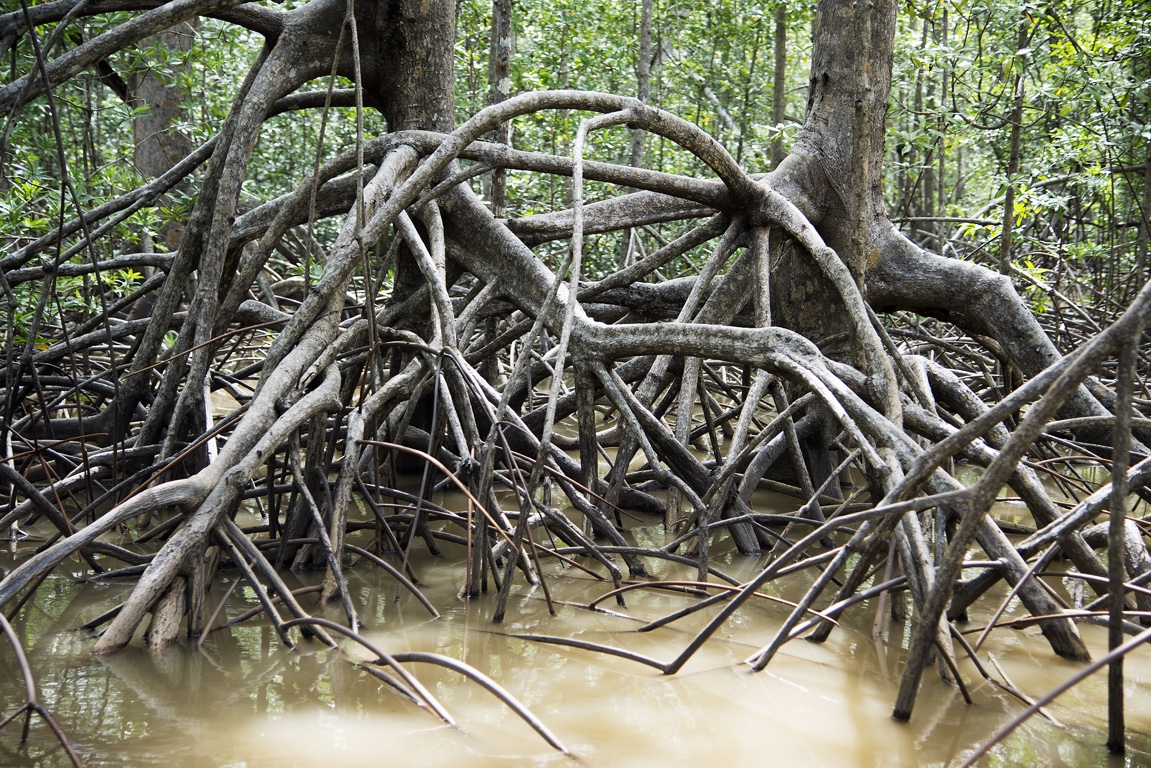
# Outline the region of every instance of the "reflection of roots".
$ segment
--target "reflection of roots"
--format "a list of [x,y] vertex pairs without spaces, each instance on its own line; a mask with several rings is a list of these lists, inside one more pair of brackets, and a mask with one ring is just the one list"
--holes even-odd
[[24,704],[0,720],[0,729],[19,720],[24,715],[21,745],[25,744],[28,739],[33,714],[38,715],[48,726],[56,739],[64,750],[73,766],[79,768],[82,764],[70,741],[46,708],[39,703],[30,667],[19,638],[4,614],[0,611],[0,627],[3,631],[9,644],[16,656],[25,685],[26,696]]
[[[179,292],[166,287],[129,363],[133,374],[115,394],[93,391],[106,442],[122,450],[114,506],[72,532],[106,501],[91,490],[84,513],[69,522],[49,498],[86,494],[74,478],[16,485],[26,499],[1,525],[42,513],[61,535],[0,582],[0,604],[9,603],[72,553],[131,556],[97,538],[145,514],[176,522],[94,648],[99,655],[123,648],[150,613],[149,648],[204,633],[204,593],[220,563],[240,570],[287,645],[296,627],[331,643],[327,629],[355,636],[359,622],[342,573],[350,549],[414,582],[412,549],[446,540],[466,546],[468,596],[496,585],[500,617],[516,577],[547,586],[540,554],[602,568],[622,587],[621,557],[633,577],[644,575],[646,557],[690,558],[702,582],[718,571],[711,550],[725,534],[744,555],[773,552],[758,577],[705,602],[725,606],[675,661],[651,662],[666,673],[676,672],[727,618],[769,581],[814,565],[821,569],[776,636],[748,660],[758,669],[800,631],[825,639],[834,616],[858,600],[905,583],[919,619],[896,713],[908,717],[918,680],[935,647],[954,664],[947,608],[957,617],[997,579],[1007,579],[1059,656],[1082,661],[1088,652],[1059,599],[1034,577],[1056,555],[1069,558],[1093,589],[1108,574],[1094,548],[1103,544],[1089,527],[1110,493],[1109,485],[1067,511],[1053,503],[1035,471],[1022,461],[1055,416],[1111,418],[1080,383],[1146,327],[1151,292],[1073,358],[1060,359],[1006,282],[977,267],[944,263],[880,227],[871,239],[884,247],[868,295],[877,306],[918,308],[993,339],[1005,361],[1033,379],[989,406],[948,366],[898,349],[865,303],[856,280],[800,209],[765,180],[752,180],[717,144],[693,126],[632,100],[598,94],[557,92],[521,96],[485,111],[451,135],[393,134],[364,148],[370,166],[358,173],[350,156],[330,161],[312,184],[217,227],[237,206],[224,190],[193,224],[205,241],[198,292],[181,320],[175,312]],[[604,112],[580,131],[627,123],[673,140],[711,167],[718,183],[583,161],[581,137],[574,160],[512,151],[475,141],[509,117],[546,109]],[[351,210],[317,280],[293,314],[247,298],[274,249],[306,215],[313,190],[325,211]],[[826,282],[827,311],[841,313],[845,355],[830,359],[805,337],[772,323],[772,241],[790,243]],[[472,172],[498,166],[575,176],[575,208],[515,222],[496,221],[462,183]],[[583,236],[704,215],[714,217],[597,282],[582,279]],[[284,565],[325,568],[322,602],[340,600],[349,628],[311,617],[276,573]],[[1026,503],[1040,530],[1012,544],[987,511],[1004,483]],[[620,529],[623,509],[661,514],[674,541],[654,553],[630,546]],[[654,271],[715,239],[694,279],[647,285]],[[227,344],[276,332],[260,363],[240,372],[228,363]],[[792,516],[762,515],[748,501],[762,484],[800,498]],[[585,177],[648,190],[594,205],[582,204]],[[1145,578],[1149,563],[1140,531],[1127,527],[1123,543],[1129,577]],[[392,265],[417,287],[375,306],[382,270]],[[259,499],[270,524],[245,532],[232,518],[243,498]],[[215,424],[206,390],[229,386],[242,411]],[[565,264],[553,274],[528,247],[570,237]],[[945,470],[956,457],[987,467],[982,480],[966,490]],[[240,103],[235,130],[253,133],[273,102]],[[428,499],[442,481],[465,495],[466,512],[449,512]],[[416,494],[395,488],[399,453],[423,472]],[[238,139],[222,151],[221,172],[240,178],[248,160]],[[573,416],[575,461],[556,444],[555,424]],[[161,365],[158,339],[168,327],[180,327],[179,342]],[[829,613],[812,612],[832,580],[840,582]],[[360,250],[390,234],[392,246],[368,259]],[[987,558],[964,572],[966,554],[976,542]],[[373,543],[358,549],[345,539],[367,527]],[[131,421],[145,394],[153,400],[142,425]],[[46,366],[63,354],[53,347],[33,361]],[[603,440],[609,433],[618,452],[606,463]],[[393,682],[432,708],[410,681]],[[1147,461],[1132,470],[1131,485],[1143,483]],[[163,372],[155,392],[145,389],[155,366]],[[250,397],[235,383],[259,375]],[[993,287],[988,291],[965,294],[974,279]],[[581,526],[562,511],[570,505],[586,522]],[[500,503],[498,488],[510,488],[514,501]]]

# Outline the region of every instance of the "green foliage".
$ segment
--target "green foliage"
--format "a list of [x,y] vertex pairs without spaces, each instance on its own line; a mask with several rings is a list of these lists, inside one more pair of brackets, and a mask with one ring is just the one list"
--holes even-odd
[[[969,258],[994,260],[1000,225],[932,222],[939,217],[1003,222],[1002,198],[1009,184],[1015,188],[1013,259],[1064,279],[1082,280],[1098,295],[1135,264],[1143,179],[1151,136],[1151,20],[1132,0],[1091,4],[954,0],[946,3],[912,3],[900,9],[885,165],[889,213],[897,219],[916,219],[906,231],[928,247]],[[767,171],[770,142],[782,133],[788,145],[798,129],[806,98],[814,0],[788,4],[786,122],[772,123],[774,1],[654,0],[650,103],[696,122],[725,145],[750,172]],[[0,173],[0,246],[8,253],[86,209],[143,183],[133,164],[132,124],[145,108],[124,103],[91,72],[84,72],[54,91],[71,191],[63,188],[59,149],[45,99],[26,105],[12,125]],[[523,0],[515,4],[512,93],[557,87],[635,94],[641,2],[637,1]],[[177,129],[197,145],[216,135],[263,40],[259,36],[217,20],[200,19],[190,51],[150,43],[110,56],[108,63],[126,83],[147,72],[160,77],[185,95]],[[355,117],[351,110],[333,109],[326,117],[317,111],[279,115],[263,126],[244,190],[250,200],[267,199],[293,189],[321,161],[355,144]],[[487,105],[490,0],[461,0],[457,5],[456,77],[458,122]],[[191,185],[123,222],[86,257],[108,258],[140,243],[190,214],[198,178]],[[550,112],[515,120],[511,141],[516,148],[569,155],[581,113]],[[508,177],[509,215],[524,216],[564,207],[571,192],[565,179],[513,173]],[[706,174],[698,161],[660,138],[646,137],[644,163],[658,170],[694,175]],[[585,155],[591,159],[629,163],[631,133],[617,127],[592,136]],[[1016,77],[1021,77],[1024,99],[1019,171],[1008,178],[1010,115]],[[613,269],[620,255],[620,244],[609,237],[588,242],[589,275]],[[126,21],[132,14],[116,12],[77,21],[72,27],[84,40]],[[21,37],[0,80],[32,67],[31,45]],[[313,233],[323,247],[333,241],[336,225],[317,221]],[[588,184],[588,202],[624,192],[605,185]],[[386,131],[382,118],[371,112],[364,116],[369,137]],[[541,248],[541,257],[559,263],[563,245]],[[692,268],[699,254],[669,268],[668,275]],[[645,231],[638,242],[647,253],[660,243]],[[673,226],[654,229],[661,238],[678,234]],[[305,88],[326,89],[326,77]]]
[[[794,120],[778,127],[772,123],[774,3],[748,0],[721,3],[654,1],[650,104],[690,119],[724,144],[751,172],[767,171],[770,142],[782,131],[788,142],[800,124]],[[548,2],[528,0],[515,3],[512,92],[566,88],[636,95],[641,4],[635,0],[607,0],[591,4],[567,0]],[[491,3],[486,0],[465,0],[458,5],[457,72],[457,118],[461,121],[488,104],[488,64]],[[789,5],[787,89],[789,118],[801,118],[810,52],[810,26],[815,4],[806,0]],[[518,119],[512,126],[512,144],[521,149],[569,155],[579,121],[587,115],[551,112]],[[569,192],[565,180],[512,173],[508,181],[510,215],[523,216],[565,206]],[[660,170],[691,175],[710,175],[697,159],[659,137],[646,137],[644,165]],[[585,158],[626,164],[630,161],[629,131],[619,127],[591,137]],[[588,268],[593,275],[613,268],[621,247],[613,239],[601,238],[588,242]],[[586,199],[592,201],[624,191],[590,184]],[[659,244],[644,233],[642,246],[653,249]],[[672,266],[672,274],[693,267],[687,262]],[[547,252],[549,261],[561,256]]]
[[[1055,271],[1059,279],[1082,282],[1089,296],[1109,294],[1116,276],[1128,273],[1136,264],[1143,168],[1151,138],[1151,64],[1146,56],[1151,40],[1151,22],[1137,3],[1013,5],[990,0],[965,0],[943,4],[917,6],[901,16],[888,132],[887,183],[892,216],[917,219],[908,232],[928,246],[994,262],[1001,228],[966,224],[955,230],[927,220],[935,216],[1003,220],[1003,195],[1010,183],[1015,188],[1013,261]],[[1007,177],[1015,77],[1021,77],[1023,96],[1019,173]],[[1026,46],[1018,46],[1021,29],[1027,36]]]
[[1050,300],[1048,294],[1042,287],[1045,279],[1052,270],[1038,266],[1030,260],[1025,260],[1020,264],[1015,265],[1031,278],[1025,289],[1025,295],[1029,301],[1033,312],[1037,314],[1044,314],[1050,308]]

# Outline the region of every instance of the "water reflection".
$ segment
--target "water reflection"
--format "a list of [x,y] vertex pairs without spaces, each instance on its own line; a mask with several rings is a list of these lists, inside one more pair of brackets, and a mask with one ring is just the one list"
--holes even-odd
[[[869,637],[874,606],[855,609],[825,645],[792,641],[762,674],[753,674],[738,663],[766,642],[788,609],[762,601],[743,610],[677,675],[669,678],[626,660],[508,637],[515,633],[566,634],[667,660],[675,656],[712,614],[698,615],[648,634],[634,632],[643,623],[683,606],[689,598],[655,590],[628,593],[626,609],[604,602],[610,613],[575,608],[605,593],[610,585],[571,573],[550,583],[559,615],[550,617],[539,589],[521,588],[501,626],[489,622],[494,594],[466,604],[455,599],[462,577],[452,557],[418,563],[423,589],[445,615],[432,621],[412,598],[379,573],[357,568],[351,585],[372,642],[389,651],[433,651],[464,660],[499,681],[540,717],[579,757],[557,755],[523,722],[476,685],[438,667],[412,664],[412,669],[453,714],[459,727],[445,727],[349,662],[360,655],[354,647],[342,653],[311,644],[287,653],[271,628],[256,622],[210,636],[200,651],[180,646],[156,657],[131,649],[98,661],[89,657],[90,640],[70,629],[115,605],[126,595],[127,587],[78,585],[61,576],[48,579],[15,624],[33,659],[39,692],[90,766],[375,766],[399,763],[433,766],[662,766],[685,764],[875,766],[948,765],[1021,710],[1018,702],[982,680],[968,662],[961,667],[976,703],[969,707],[935,676],[927,676],[910,725],[889,718],[902,667],[907,626],[889,622],[884,643]],[[1049,708],[1063,727],[1035,718],[986,760],[988,765],[1094,766],[1106,763],[1103,730],[1105,677],[1096,676]],[[1053,656],[1036,629],[995,632],[985,647],[1021,690],[1040,696],[1078,668]],[[1151,763],[1150,653],[1142,650],[1127,663],[1131,765]],[[67,760],[44,726],[36,723],[27,749],[18,748],[18,725],[0,731],[0,765],[67,765]],[[10,651],[0,648],[0,702],[5,713],[20,705],[21,687]],[[1096,656],[1106,645],[1105,631],[1084,625],[1082,634]],[[255,601],[240,588],[225,611],[232,617]],[[737,577],[752,574],[757,564],[735,557],[727,566]],[[655,566],[662,578],[690,576],[663,562]]]

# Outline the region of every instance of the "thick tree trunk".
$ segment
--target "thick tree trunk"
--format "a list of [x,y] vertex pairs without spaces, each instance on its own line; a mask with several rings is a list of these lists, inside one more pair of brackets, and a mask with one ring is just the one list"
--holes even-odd
[[[360,52],[365,103],[384,114],[390,131],[418,129],[448,132],[455,126],[454,82],[455,4],[449,0],[384,0],[376,3],[363,3],[357,6]],[[346,50],[342,68],[346,77],[354,73]]]

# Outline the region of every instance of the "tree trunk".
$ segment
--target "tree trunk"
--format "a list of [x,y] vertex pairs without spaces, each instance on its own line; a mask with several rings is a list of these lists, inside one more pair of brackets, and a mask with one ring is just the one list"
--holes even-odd
[[[134,117],[132,122],[135,147],[134,158],[137,171],[149,179],[159,178],[194,150],[191,141],[177,127],[186,118],[181,106],[187,97],[187,90],[176,82],[187,67],[179,69],[166,68],[148,71],[136,77],[130,85],[135,107],[146,107],[146,111]],[[192,22],[186,22],[152,37],[145,49],[187,53],[192,48],[196,27]],[[157,245],[170,252],[177,251],[183,228],[177,222],[170,222],[159,231]]]
[[[511,92],[511,58],[513,43],[512,16],[513,0],[493,0],[489,65],[489,105],[498,104],[507,99]],[[505,169],[500,168],[493,171],[490,182],[490,198],[493,214],[499,219],[505,215],[507,198]],[[510,124],[504,122],[492,134],[492,141],[508,145],[510,138]]]
[[774,19],[774,41],[773,45],[774,61],[772,119],[776,135],[772,138],[770,153],[772,170],[778,168],[785,156],[783,145],[782,127],[786,119],[786,107],[787,21],[788,11],[786,1],[777,3]]

